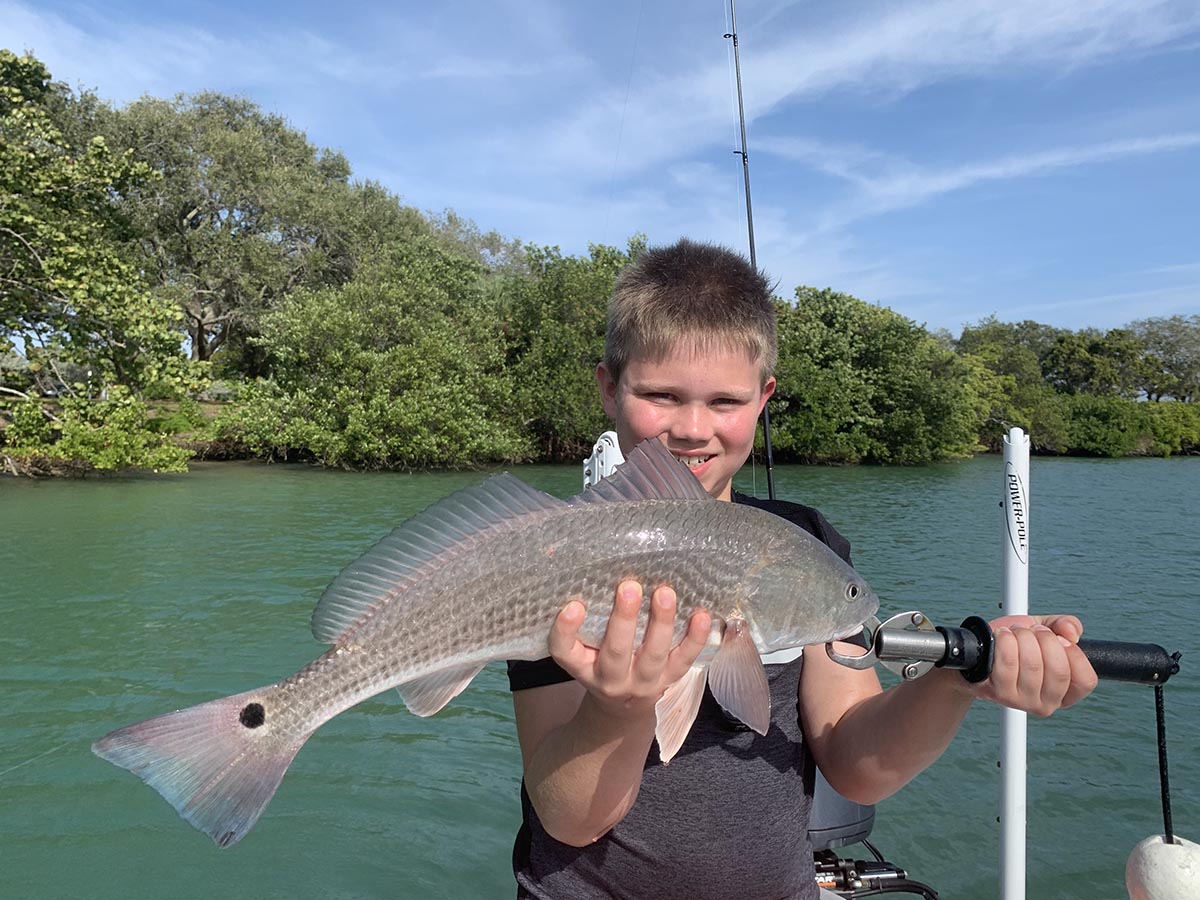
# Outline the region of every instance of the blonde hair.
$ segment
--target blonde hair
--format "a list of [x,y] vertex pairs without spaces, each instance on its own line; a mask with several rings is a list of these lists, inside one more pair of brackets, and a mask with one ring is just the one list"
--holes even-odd
[[771,376],[777,360],[776,313],[769,280],[740,254],[721,246],[682,239],[670,246],[650,248],[620,274],[609,304],[604,363],[615,382],[633,357],[662,358],[683,346],[700,357],[714,350],[745,349],[749,360],[759,364],[763,384]]

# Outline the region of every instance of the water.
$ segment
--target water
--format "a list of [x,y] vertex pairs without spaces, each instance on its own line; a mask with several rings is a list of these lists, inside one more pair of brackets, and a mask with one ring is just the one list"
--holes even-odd
[[[300,667],[320,651],[307,626],[316,597],[338,570],[399,521],[482,474],[351,474],[285,466],[210,463],[182,476],[35,483],[0,479],[0,860],[6,895],[27,898],[500,898],[514,896],[508,856],[518,820],[519,759],[503,668],[492,666],[432,720],[411,716],[387,694],[329,722],[302,750],[262,820],[242,844],[221,852],[134,777],[92,756],[89,743],[116,726],[271,681]],[[1200,668],[1200,642],[1194,633],[1200,575],[1192,517],[1200,502],[1200,460],[1196,460],[1033,460],[1031,606],[1082,613],[1091,636],[1156,642],[1184,653],[1184,670],[1166,689],[1175,829],[1200,840]],[[997,610],[1000,461],[988,459],[916,469],[780,467],[779,495],[817,505],[854,542],[855,563],[881,593],[886,614],[917,607],[942,624]],[[1152,689],[1106,683],[1080,706],[1030,725],[1029,897],[1122,898],[1124,860],[1138,840],[1160,830]],[[951,898],[996,896],[998,711],[979,703],[944,758],[879,808],[872,840],[892,859]],[[577,491],[578,468],[526,467],[521,477],[562,497]]]

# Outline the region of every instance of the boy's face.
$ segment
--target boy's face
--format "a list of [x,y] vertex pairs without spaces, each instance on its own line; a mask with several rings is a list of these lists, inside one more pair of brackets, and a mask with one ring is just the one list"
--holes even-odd
[[614,421],[622,450],[627,453],[645,438],[657,437],[677,456],[687,462],[712,497],[730,500],[732,479],[752,451],[757,419],[776,386],[774,377],[761,384],[759,366],[738,348],[696,354],[685,346],[657,362],[636,357],[627,364],[619,382],[613,380],[603,363],[596,369],[606,414]]

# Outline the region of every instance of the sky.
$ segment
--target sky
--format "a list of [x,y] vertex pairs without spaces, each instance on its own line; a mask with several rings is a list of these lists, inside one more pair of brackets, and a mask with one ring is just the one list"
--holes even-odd
[[[1200,0],[799,0],[744,0],[736,5],[757,260],[787,298],[799,284],[841,290],[953,335],[989,315],[1071,328],[1113,328],[1143,317],[1200,314]],[[506,236],[583,255],[594,242],[622,247],[636,233],[659,245],[686,236],[748,250],[729,6],[721,0],[461,0],[343,3],[199,1],[186,4],[0,0],[0,47],[35,53],[59,79],[121,106],[146,94],[161,97],[211,90],[245,96],[304,131],[313,144],[343,151],[357,178],[378,180],[413,206],[434,212],[448,208]]]

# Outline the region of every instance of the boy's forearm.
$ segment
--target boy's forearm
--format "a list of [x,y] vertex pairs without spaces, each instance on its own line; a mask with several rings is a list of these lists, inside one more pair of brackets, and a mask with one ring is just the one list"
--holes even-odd
[[1077,643],[1083,629],[1077,617],[1066,615],[1002,617],[991,622],[995,640],[992,670],[987,680],[971,686],[956,672],[938,668],[914,682],[905,682],[881,693],[874,672],[843,669],[818,648],[806,656],[800,696],[806,732],[818,764],[832,785],[850,799],[870,804],[890,795],[939,757],[957,731],[973,699],[978,698],[1043,717],[1085,698],[1096,686],[1096,675]]
[[959,672],[935,670],[917,681],[902,683],[886,691],[862,699],[848,710],[820,741],[818,764],[826,778],[843,795],[860,803],[873,804],[893,794],[940,757],[953,738],[971,705],[973,698]]
[[589,696],[585,696],[575,717],[546,736],[526,766],[525,777],[527,792],[543,826],[555,839],[574,846],[584,846],[598,839],[626,815],[637,796],[647,754],[654,738],[655,720],[652,709],[649,717],[619,718],[606,714]]

